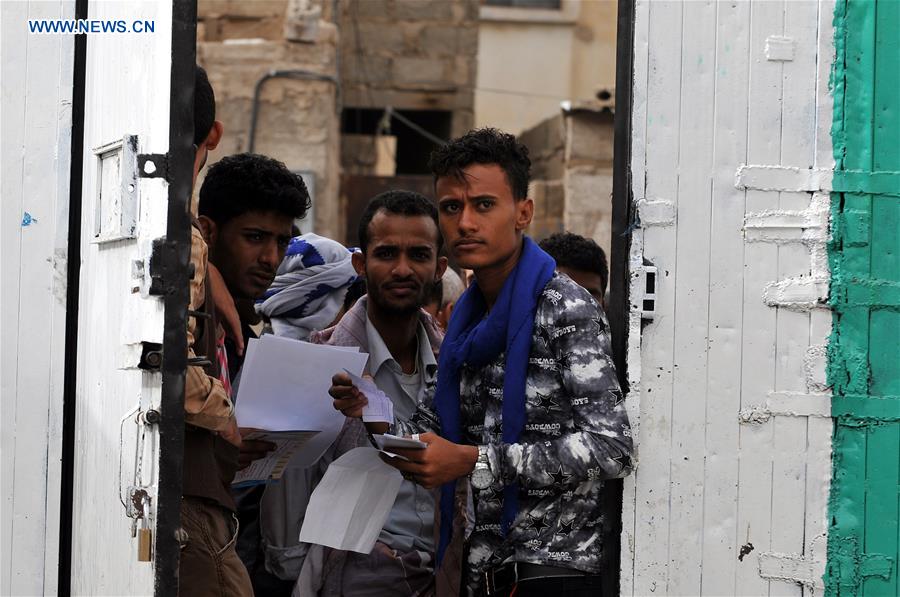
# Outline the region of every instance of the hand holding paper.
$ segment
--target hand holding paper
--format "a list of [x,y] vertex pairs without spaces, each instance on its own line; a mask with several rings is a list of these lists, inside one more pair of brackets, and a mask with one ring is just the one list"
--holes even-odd
[[406,457],[398,454],[392,450],[397,448],[406,449],[424,449],[429,445],[415,438],[409,438],[401,437],[385,433],[387,434],[374,434],[373,438],[381,453],[391,458],[396,458],[409,461]]
[[349,376],[354,386],[367,397],[368,403],[363,407],[362,416],[362,420],[367,423],[382,422],[392,424],[394,420],[393,413],[393,402],[385,393],[376,386],[373,379],[361,377],[352,373],[351,371],[343,369]]
[[293,456],[297,453],[319,433],[314,431],[306,432],[301,431],[291,432],[270,432],[255,430],[245,436],[247,441],[271,445],[272,449],[266,452],[262,458],[254,459],[238,471],[232,482],[232,487],[243,487],[279,481]]
[[325,399],[331,382],[328,372],[344,368],[359,372],[363,371],[368,355],[343,348],[313,344],[265,334],[259,339],[250,339],[242,373],[235,408],[236,417],[242,426],[269,431],[315,431],[320,432],[296,450],[292,466],[309,466],[318,459],[336,437],[345,420]]

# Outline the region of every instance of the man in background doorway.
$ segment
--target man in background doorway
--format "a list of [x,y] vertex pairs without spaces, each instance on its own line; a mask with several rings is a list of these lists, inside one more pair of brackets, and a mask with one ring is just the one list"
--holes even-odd
[[603,250],[594,240],[569,232],[554,234],[540,241],[539,246],[556,261],[558,271],[567,275],[574,281],[588,291],[606,311],[606,294],[608,279],[608,267],[607,258]]

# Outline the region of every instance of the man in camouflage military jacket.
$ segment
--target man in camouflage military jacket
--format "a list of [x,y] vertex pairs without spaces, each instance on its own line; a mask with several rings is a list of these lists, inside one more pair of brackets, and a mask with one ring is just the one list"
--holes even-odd
[[[523,235],[534,210],[527,193],[530,164],[526,149],[511,136],[489,128],[471,132],[436,151],[432,158],[442,232],[457,263],[475,271],[476,286],[469,290],[470,322],[458,320],[467,317],[465,295],[455,311],[441,353],[437,391],[430,393],[408,425],[398,425],[395,432],[418,433],[428,448],[401,452],[410,462],[390,462],[420,484],[432,488],[468,476],[474,490],[475,526],[466,542],[468,551],[465,584],[469,595],[548,595],[598,595],[604,555],[602,542],[604,523],[600,496],[603,480],[623,476],[630,472],[631,433],[611,358],[606,318],[595,299],[568,277],[553,272],[553,260]],[[480,329],[498,317],[498,311],[515,309],[530,300],[525,340],[511,332],[499,352],[479,361],[482,344],[491,342],[491,333]],[[366,398],[336,375],[333,391],[336,407],[349,416],[357,416]],[[518,429],[510,431],[511,414],[522,419]],[[453,385],[449,400],[440,383]],[[522,376],[518,391],[510,377]]]

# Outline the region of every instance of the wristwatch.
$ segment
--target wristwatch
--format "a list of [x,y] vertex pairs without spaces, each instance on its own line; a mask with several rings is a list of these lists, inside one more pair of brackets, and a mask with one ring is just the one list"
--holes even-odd
[[495,479],[490,467],[487,449],[486,445],[478,445],[478,456],[473,470],[470,474],[470,480],[471,484],[475,489],[482,490],[486,489],[492,485]]

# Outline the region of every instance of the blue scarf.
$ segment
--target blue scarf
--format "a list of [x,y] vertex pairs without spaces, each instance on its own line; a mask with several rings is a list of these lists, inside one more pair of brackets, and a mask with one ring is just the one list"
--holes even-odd
[[[460,404],[460,369],[464,364],[476,368],[488,366],[505,350],[505,368],[502,410],[502,441],[508,444],[517,442],[525,424],[525,385],[537,302],[544,288],[552,277],[556,266],[555,261],[526,236],[519,262],[507,278],[493,307],[485,319],[486,303],[475,281],[456,304],[440,351],[435,406],[440,419],[442,436],[455,443],[461,443],[462,435]],[[441,530],[436,561],[439,565],[451,538],[455,487],[455,481],[443,485],[441,497]],[[518,487],[515,483],[505,487],[503,499],[502,531],[505,535],[516,516]]]

